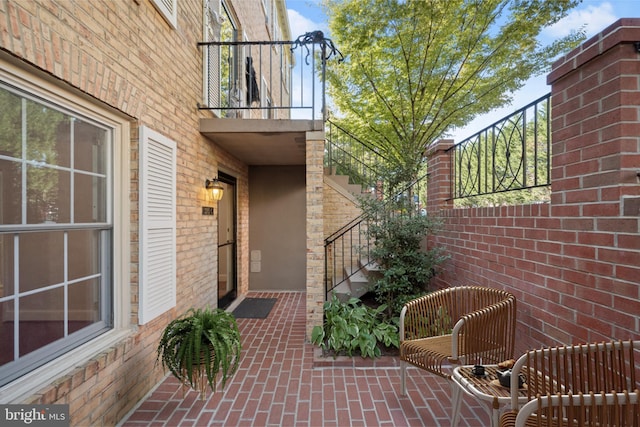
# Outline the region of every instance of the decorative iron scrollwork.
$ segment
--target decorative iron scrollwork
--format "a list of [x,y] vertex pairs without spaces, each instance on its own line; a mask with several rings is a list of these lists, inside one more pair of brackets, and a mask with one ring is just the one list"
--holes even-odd
[[340,56],[338,62],[343,62],[345,58],[342,54],[336,47],[331,39],[324,37],[324,32],[317,30],[319,31],[308,32],[296,38],[291,48],[291,52],[300,46],[304,46],[307,52],[305,59],[306,64],[309,65],[308,58],[311,53],[307,45],[312,44],[319,44],[323,53],[322,60],[327,60],[334,56]]
[[548,94],[452,147],[453,187],[453,198],[457,199],[546,186],[550,185],[550,155],[549,96]]

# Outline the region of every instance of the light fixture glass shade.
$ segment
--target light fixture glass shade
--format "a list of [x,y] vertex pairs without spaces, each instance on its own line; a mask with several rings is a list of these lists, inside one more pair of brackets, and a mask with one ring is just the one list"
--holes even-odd
[[211,192],[211,196],[214,201],[218,201],[222,199],[224,191],[223,186],[219,182],[217,178],[215,178],[212,180],[207,179],[205,183],[205,188]]

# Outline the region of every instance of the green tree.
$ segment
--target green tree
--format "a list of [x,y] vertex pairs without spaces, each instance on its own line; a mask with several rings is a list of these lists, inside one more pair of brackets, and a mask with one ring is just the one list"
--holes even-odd
[[474,117],[510,102],[510,93],[521,87],[529,77],[545,72],[555,56],[573,47],[585,36],[579,31],[548,45],[542,46],[536,38],[542,29],[563,17],[581,0],[323,0],[333,40],[348,59],[343,63],[327,62],[328,88],[342,125],[352,133],[381,149],[400,181],[411,182],[418,174],[425,149],[453,127],[464,125]]

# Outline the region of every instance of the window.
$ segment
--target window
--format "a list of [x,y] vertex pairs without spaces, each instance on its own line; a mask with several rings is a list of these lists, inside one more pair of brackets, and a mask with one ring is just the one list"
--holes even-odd
[[[275,4],[272,9],[274,9],[272,14],[271,25],[270,33],[272,41],[281,41],[281,39],[277,12]],[[278,58],[280,54],[280,45],[276,44],[273,44],[272,47],[275,57]]]
[[265,16],[265,23],[268,31],[269,30],[270,30],[272,19],[273,10],[272,9],[272,0],[262,0],[262,5]]
[[114,128],[93,117],[76,112],[26,91],[0,81],[0,386],[113,328],[113,267],[112,258],[114,231],[112,208]]
[[[234,116],[240,114],[235,108],[242,106],[242,84],[239,78],[241,73],[239,60],[242,56],[239,47],[235,45],[225,45],[223,46],[207,46],[204,50],[204,74],[204,90],[205,104],[212,108],[220,108],[218,112],[219,116]],[[206,42],[214,41],[219,42],[234,42],[238,40],[238,32],[237,27],[227,4],[218,0],[204,0],[205,12],[204,31],[204,38]]]
[[[239,47],[235,45],[222,47],[220,75],[221,75],[221,90],[223,98],[223,105],[231,109],[241,106],[241,90],[239,78]],[[220,37],[222,42],[237,42],[237,27],[225,2],[222,2],[222,8],[223,14]]]
[[174,29],[177,28],[177,6],[178,0],[151,0],[152,3],[161,14],[164,18]]
[[272,25],[272,40],[276,41],[280,41],[281,38],[279,25],[277,12],[275,10],[273,14]]

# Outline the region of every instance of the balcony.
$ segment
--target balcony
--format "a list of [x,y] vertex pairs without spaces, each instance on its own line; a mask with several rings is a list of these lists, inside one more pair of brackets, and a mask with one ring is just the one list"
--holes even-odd
[[200,120],[200,132],[221,147],[249,165],[300,165],[305,163],[305,150],[306,132],[323,130],[325,115],[325,65],[333,50],[327,56],[327,45],[322,38],[310,39],[302,37],[295,41],[205,42],[197,43],[203,49],[204,77],[204,105],[198,105],[199,110],[211,111],[211,116]]

